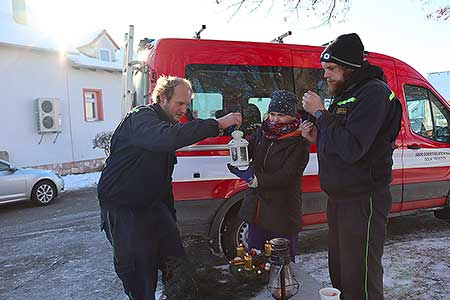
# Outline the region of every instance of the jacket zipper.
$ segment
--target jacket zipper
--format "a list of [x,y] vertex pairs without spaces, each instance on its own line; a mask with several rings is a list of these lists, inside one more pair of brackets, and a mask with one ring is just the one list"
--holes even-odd
[[266,160],[270,149],[272,146],[274,142],[273,140],[267,149],[266,154],[264,158],[263,167],[263,171],[265,168]]
[[257,197],[257,202],[256,213],[253,221],[255,224],[259,224],[259,217],[261,204],[261,200],[258,194]]

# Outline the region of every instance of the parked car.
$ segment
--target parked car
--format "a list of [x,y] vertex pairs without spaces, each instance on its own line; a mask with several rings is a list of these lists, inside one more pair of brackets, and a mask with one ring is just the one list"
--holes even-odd
[[64,188],[64,181],[58,173],[49,170],[45,170],[26,168],[22,168],[10,162],[0,160],[0,204],[5,203],[26,200],[31,200],[37,205],[47,205],[53,201]]

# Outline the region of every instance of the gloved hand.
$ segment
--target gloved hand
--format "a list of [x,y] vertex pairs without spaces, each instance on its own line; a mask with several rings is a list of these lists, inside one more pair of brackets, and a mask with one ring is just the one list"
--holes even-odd
[[245,170],[241,170],[238,168],[234,166],[233,166],[229,163],[228,162],[227,166],[230,172],[242,179],[248,183],[249,183],[254,179],[255,175],[255,173],[252,165],[250,164],[248,168]]

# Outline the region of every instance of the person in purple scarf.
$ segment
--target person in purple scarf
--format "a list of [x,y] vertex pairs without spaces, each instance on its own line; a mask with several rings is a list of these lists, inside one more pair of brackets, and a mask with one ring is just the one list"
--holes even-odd
[[309,142],[301,136],[299,126],[302,121],[298,109],[298,99],[294,93],[284,90],[276,90],[271,95],[271,101],[268,107],[268,118],[264,120],[263,125],[249,138],[249,155],[252,161],[248,169],[242,171],[228,163],[229,171],[247,182],[249,186],[249,191],[246,195],[240,207],[239,216],[249,224],[248,239],[248,247],[263,251],[265,241],[275,238],[282,237],[290,240],[292,258],[295,258],[298,233],[302,227],[302,200],[301,181],[304,170],[309,160]]

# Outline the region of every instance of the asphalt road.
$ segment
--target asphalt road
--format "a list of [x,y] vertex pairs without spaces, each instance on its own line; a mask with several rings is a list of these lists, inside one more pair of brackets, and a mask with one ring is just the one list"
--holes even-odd
[[[63,299],[104,300],[122,300],[127,299],[123,292],[121,283],[114,272],[112,262],[112,250],[103,233],[99,229],[100,218],[95,188],[89,188],[84,190],[65,192],[52,204],[44,207],[37,207],[27,202],[0,205],[0,300],[59,300]],[[199,276],[210,290],[208,294],[217,294],[216,288],[222,289],[226,286],[232,289],[241,289],[242,283],[230,284],[229,274],[221,269],[215,269],[211,267],[226,264],[227,260],[211,255],[206,238],[184,235],[183,241],[188,253],[195,265],[201,269]],[[248,292],[248,291],[236,292],[233,297],[220,298],[210,297],[206,299],[244,299],[255,294],[257,290]]]
[[10,300],[59,299],[126,299],[122,296],[121,285],[114,272],[111,262],[110,247],[99,227],[98,207],[94,188],[80,191],[63,193],[55,202],[48,206],[42,207],[36,207],[28,203],[17,203],[0,206],[0,226],[1,230],[0,241],[0,299]]
[[[104,300],[125,300],[121,285],[113,270],[111,249],[103,233],[99,229],[99,220],[98,205],[94,188],[65,192],[51,205],[37,208],[30,203],[15,203],[0,206],[0,300],[59,300],[63,299]],[[414,232],[425,232],[432,235],[450,232],[448,223],[435,219],[431,213],[419,216],[411,216],[392,219],[389,224],[387,244],[407,238],[414,238]],[[184,236],[184,242],[190,256],[203,265],[218,265],[226,263],[225,259],[211,255],[205,239],[191,236]],[[327,229],[301,232],[298,248],[298,253],[311,253],[325,250]],[[229,280],[225,272],[208,272],[210,282]],[[246,299],[236,291],[234,296],[225,299]],[[243,290],[240,285],[236,285],[236,289]]]

